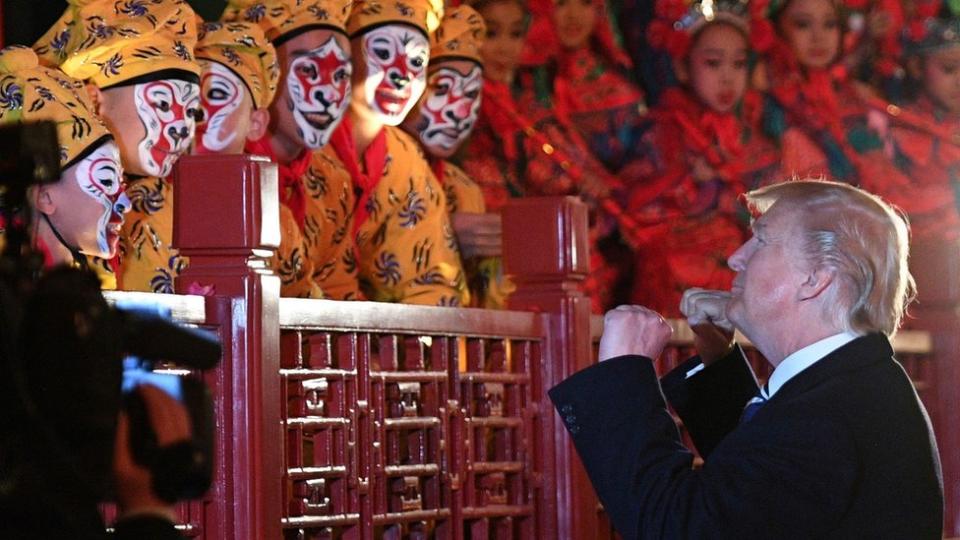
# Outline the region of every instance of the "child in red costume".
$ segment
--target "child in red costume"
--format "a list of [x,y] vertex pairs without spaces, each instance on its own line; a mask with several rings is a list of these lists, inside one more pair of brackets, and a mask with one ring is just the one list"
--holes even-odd
[[746,239],[746,217],[737,215],[737,198],[740,193],[781,178],[775,146],[757,128],[760,110],[760,96],[748,90],[748,21],[738,5],[716,4],[709,21],[698,3],[689,8],[681,1],[663,0],[657,6],[658,18],[647,28],[651,44],[667,50],[674,60],[675,72],[683,86],[667,89],[650,115],[649,126],[641,141],[647,155],[640,180],[631,185],[629,211],[645,227],[636,239],[637,258],[632,301],[671,316],[680,316],[679,305],[683,291],[692,287],[728,290],[734,274],[726,265],[726,256]]
[[511,197],[550,195],[581,195],[594,210],[593,219],[591,250],[591,275],[584,290],[591,296],[594,311],[600,313],[620,300],[613,297],[613,279],[600,269],[605,268],[599,248],[599,239],[607,237],[616,226],[615,216],[623,212],[609,197],[610,189],[618,183],[592,155],[577,133],[565,126],[549,108],[522,102],[516,76],[526,32],[526,16],[523,4],[514,0],[488,0],[471,3],[483,17],[487,26],[487,38],[481,50],[485,65],[483,97],[479,119],[473,136],[463,152],[462,164],[465,171],[482,186],[489,212],[497,210]]
[[616,42],[604,3],[599,0],[534,0],[529,6],[534,15],[522,62],[534,68],[524,74],[525,99],[535,99],[539,106],[549,109],[575,136],[579,136],[597,159],[612,173],[629,174],[629,164],[637,158],[637,145],[643,116],[646,112],[643,93],[628,76],[632,67],[629,58]]
[[878,148],[880,141],[866,128],[866,109],[854,86],[847,77],[847,67],[841,62],[844,20],[839,0],[755,0],[750,5],[754,28],[751,37],[753,48],[762,55],[765,63],[758,71],[757,85],[767,93],[764,105],[764,129],[771,138],[780,142],[784,172],[801,176],[822,176],[858,185],[862,180],[862,154]]
[[921,83],[922,91],[916,101],[901,108],[878,100],[872,101],[871,124],[880,134],[884,142],[884,154],[896,168],[888,174],[864,179],[864,186],[906,211],[910,219],[913,240],[920,242],[931,240],[955,240],[960,237],[960,217],[957,210],[957,190],[960,185],[960,91],[960,69],[960,20],[930,18],[909,26],[906,64],[912,78]]

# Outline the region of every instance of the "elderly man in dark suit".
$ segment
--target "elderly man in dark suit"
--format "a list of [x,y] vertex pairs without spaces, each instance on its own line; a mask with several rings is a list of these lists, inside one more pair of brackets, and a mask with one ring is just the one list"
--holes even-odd
[[[599,364],[575,374],[549,392],[614,526],[626,538],[854,538],[941,539],[943,510],[942,480],[935,442],[927,415],[902,367],[894,360],[890,341],[914,292],[908,268],[908,228],[904,219],[878,198],[848,185],[817,181],[792,181],[747,193],[747,200],[756,215],[752,237],[728,259],[737,276],[730,292],[694,290],[685,293],[681,308],[695,332],[698,355],[658,381],[651,362],[666,346],[672,330],[658,314],[639,306],[622,306],[606,314]],[[767,384],[760,388],[733,337],[734,328],[747,337],[775,368]],[[693,455],[682,446],[675,423],[665,407],[664,393],[686,425],[705,463],[693,469]]]

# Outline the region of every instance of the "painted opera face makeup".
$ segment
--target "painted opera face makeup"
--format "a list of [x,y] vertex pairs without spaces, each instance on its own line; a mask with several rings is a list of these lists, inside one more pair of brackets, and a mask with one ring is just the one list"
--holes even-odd
[[306,148],[317,149],[325,146],[342,119],[343,114],[350,102],[352,68],[350,55],[343,48],[336,38],[331,36],[324,44],[316,48],[294,56],[287,74],[286,81],[289,98],[289,105],[299,133]]
[[429,44],[426,37],[416,29],[402,24],[393,24],[373,29],[362,37],[363,53],[366,66],[366,78],[364,84],[364,95],[366,103],[385,125],[395,126],[400,124],[420,98],[426,86],[426,72],[429,55]]
[[[195,154],[224,153],[239,153],[246,138],[238,135],[247,132],[239,126],[245,113],[249,117],[249,107],[243,107],[247,91],[241,79],[228,68],[217,62],[200,60],[203,70],[201,81],[201,104],[203,111],[203,119],[196,127],[197,132]],[[239,149],[231,148],[239,145]]]
[[[479,114],[483,81],[481,68],[472,62],[464,61],[447,62],[429,75],[426,93],[420,107],[420,117],[417,124],[417,132],[422,143],[431,154],[444,158],[452,155],[471,132]],[[461,63],[460,69],[454,69],[453,64]]]
[[149,175],[163,177],[169,175],[174,165],[181,155],[187,152],[194,135],[195,125],[200,110],[199,85],[192,83],[172,79],[143,83],[135,85],[134,96],[137,113],[147,131],[144,139],[138,144],[138,152],[143,170]]
[[[130,202],[123,190],[122,179],[122,169],[119,150],[116,144],[111,141],[102,145],[78,163],[75,170],[75,179],[82,192],[94,202],[85,199],[76,201],[69,211],[83,218],[73,226],[79,228],[77,246],[85,254],[109,258],[115,256],[124,214],[130,207]],[[89,231],[95,231],[95,242],[90,238]]]

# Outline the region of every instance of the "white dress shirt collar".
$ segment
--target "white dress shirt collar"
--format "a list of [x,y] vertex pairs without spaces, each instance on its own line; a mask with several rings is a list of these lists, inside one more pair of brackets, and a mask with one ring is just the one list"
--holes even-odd
[[849,332],[845,332],[830,336],[807,346],[787,356],[775,369],[761,392],[766,399],[771,398],[784,384],[797,375],[834,351],[859,337],[858,335]]

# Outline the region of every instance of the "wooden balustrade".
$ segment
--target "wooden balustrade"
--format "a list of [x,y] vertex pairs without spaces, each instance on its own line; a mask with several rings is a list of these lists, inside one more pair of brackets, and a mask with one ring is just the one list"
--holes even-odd
[[[387,538],[609,538],[613,536],[569,439],[546,397],[546,389],[595,360],[592,351],[603,321],[590,317],[588,300],[577,289],[587,271],[586,208],[571,197],[518,200],[504,209],[505,265],[518,287],[506,311],[279,298],[278,279],[265,270],[264,258],[276,244],[276,173],[273,165],[251,156],[185,157],[177,167],[175,241],[192,262],[176,284],[178,292],[203,291],[210,296],[146,295],[172,306],[175,318],[217,331],[226,345],[222,365],[205,376],[215,395],[217,430],[215,486],[204,500],[181,506],[183,529],[191,537],[252,539]],[[954,350],[943,356],[937,332],[903,333],[896,347],[912,351],[904,362],[932,410],[957,394],[942,390],[939,377],[953,369]],[[678,322],[674,342],[657,364],[662,373],[690,351],[689,329]],[[957,469],[945,467],[948,494],[957,492]],[[945,438],[941,430],[941,453],[958,448],[955,431]],[[932,334],[935,356],[924,354],[924,341]],[[112,299],[137,293],[110,293]]]

